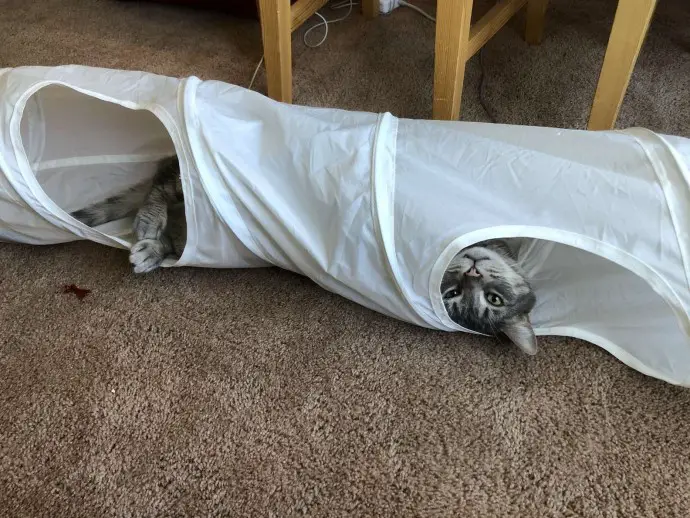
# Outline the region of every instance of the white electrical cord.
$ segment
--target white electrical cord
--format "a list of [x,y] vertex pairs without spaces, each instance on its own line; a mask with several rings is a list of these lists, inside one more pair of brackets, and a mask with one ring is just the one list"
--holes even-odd
[[252,76],[251,80],[249,84],[248,89],[251,90],[260,68],[263,63],[264,59],[263,55],[255,70]]
[[[303,35],[303,41],[306,46],[312,48],[316,48],[322,45],[326,41],[328,34],[329,24],[336,23],[345,20],[352,14],[353,6],[359,3],[352,0],[342,0],[330,6],[332,10],[348,8],[347,12],[344,16],[332,20],[328,20],[320,13],[316,11],[315,15],[321,18],[321,21],[305,31]],[[492,122],[496,122],[496,119],[488,108],[484,100],[484,84],[485,76],[483,62],[483,47],[479,52],[480,67],[479,96],[480,103]],[[398,0],[398,5],[411,9],[415,11],[431,21],[436,22],[436,18],[429,14],[422,9],[404,0]],[[325,27],[324,33],[322,38],[317,44],[309,44],[307,41],[308,34],[321,26]],[[262,57],[253,74],[248,87],[251,91],[252,87],[264,60]]]
[[436,21],[435,17],[432,16],[426,12],[422,9],[412,4],[411,4],[404,0],[399,0],[399,5],[402,6],[409,8],[417,12],[426,18],[430,20],[435,22]]
[[[303,41],[306,46],[312,48],[316,48],[322,45],[327,40],[329,29],[329,25],[335,23],[343,21],[348,18],[351,14],[355,5],[359,4],[353,0],[342,0],[330,6],[331,10],[338,10],[348,8],[347,13],[339,18],[331,20],[326,19],[318,10],[314,15],[319,17],[322,20],[305,31],[303,35]],[[310,44],[307,40],[309,34],[316,29],[323,26],[325,29],[321,40],[314,44]],[[253,74],[248,87],[251,90],[255,80],[262,65],[265,58],[262,57]]]
[[[337,10],[346,8],[348,9],[347,13],[339,18],[328,20],[320,13],[316,11],[315,15],[321,18],[322,21],[316,24],[305,31],[303,35],[303,41],[306,46],[312,48],[318,47],[324,43],[327,38],[330,24],[336,23],[345,20],[352,14],[353,8],[358,3],[351,0],[343,0],[336,3],[331,6],[331,10]],[[317,44],[309,44],[307,41],[307,36],[314,30],[322,26],[326,27],[322,38]]]

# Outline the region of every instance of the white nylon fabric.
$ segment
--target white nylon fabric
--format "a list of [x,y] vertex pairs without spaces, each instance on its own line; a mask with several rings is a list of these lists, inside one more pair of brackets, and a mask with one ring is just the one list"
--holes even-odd
[[592,132],[453,122],[416,121],[375,114],[284,105],[236,86],[193,78],[181,80],[145,73],[69,66],[5,69],[0,71],[0,240],[49,245],[83,238],[123,249],[131,246],[131,218],[91,229],[67,214],[151,176],[159,158],[176,152],[181,164],[189,238],[181,259],[164,266],[242,267],[279,266],[308,276],[323,287],[377,311],[428,328],[450,331],[463,330],[447,318],[439,292],[442,274],[452,257],[464,247],[488,238],[518,238],[522,244],[520,258],[531,277],[539,301],[531,317],[537,333],[580,337],[604,348],[631,367],[668,382],[690,386],[690,140],[637,129],[620,132]]

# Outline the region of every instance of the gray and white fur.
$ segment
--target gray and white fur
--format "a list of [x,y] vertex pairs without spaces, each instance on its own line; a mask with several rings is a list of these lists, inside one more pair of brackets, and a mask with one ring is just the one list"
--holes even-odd
[[536,297],[518,263],[514,252],[506,241],[498,240],[490,240],[465,248],[452,259],[442,279],[441,291],[445,307],[451,319],[465,328],[485,334],[496,336],[504,335],[525,352],[532,355],[536,353],[536,338],[528,315],[535,306]]
[[180,174],[179,163],[176,156],[164,158],[159,162],[153,180],[136,185],[121,194],[72,213],[72,216],[89,226],[96,226],[131,215],[135,214],[133,229],[137,240],[130,250],[130,260],[136,273],[145,273],[157,269],[166,257],[179,258],[183,252],[186,241],[186,222],[184,210],[184,198]]

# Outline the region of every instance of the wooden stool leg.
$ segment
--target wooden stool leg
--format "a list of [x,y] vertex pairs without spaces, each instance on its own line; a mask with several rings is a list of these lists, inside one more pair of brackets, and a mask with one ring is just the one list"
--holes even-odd
[[436,20],[435,63],[433,105],[433,118],[439,120],[457,120],[459,116],[466,61],[467,57],[471,18],[473,0],[438,0]]
[[619,0],[602,68],[589,119],[588,130],[608,130],[614,127],[626,90],[649,26],[656,4],[656,0]]
[[379,0],[362,0],[362,6],[363,12],[365,17],[370,19],[378,16],[379,12]]
[[261,24],[265,65],[267,78],[268,94],[272,99],[288,103],[292,103],[291,44],[291,9],[290,0],[258,0]]
[[527,5],[525,39],[527,43],[535,45],[541,43],[542,39],[545,22],[545,16],[548,4],[548,0],[528,0]]

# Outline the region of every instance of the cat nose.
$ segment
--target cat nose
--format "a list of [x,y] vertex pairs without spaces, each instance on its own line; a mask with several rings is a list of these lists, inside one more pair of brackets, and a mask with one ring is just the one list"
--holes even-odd
[[480,277],[482,276],[480,272],[476,269],[475,265],[473,265],[465,274],[466,276],[471,277]]

